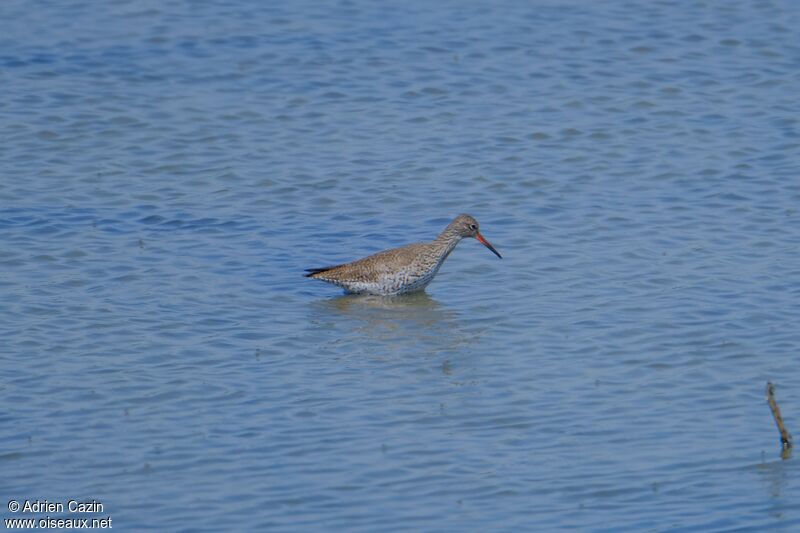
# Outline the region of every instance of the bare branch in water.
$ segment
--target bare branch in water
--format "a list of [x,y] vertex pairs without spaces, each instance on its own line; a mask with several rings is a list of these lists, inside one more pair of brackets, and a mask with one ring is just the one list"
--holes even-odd
[[787,459],[793,444],[792,437],[784,425],[780,410],[775,399],[775,386],[769,381],[766,388],[766,398],[781,436],[782,451],[783,449],[782,457]]

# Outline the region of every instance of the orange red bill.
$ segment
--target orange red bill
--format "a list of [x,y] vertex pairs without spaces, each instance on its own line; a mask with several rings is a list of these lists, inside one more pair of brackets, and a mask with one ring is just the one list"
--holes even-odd
[[501,259],[502,259],[502,257],[498,251],[479,233],[476,233],[475,238]]

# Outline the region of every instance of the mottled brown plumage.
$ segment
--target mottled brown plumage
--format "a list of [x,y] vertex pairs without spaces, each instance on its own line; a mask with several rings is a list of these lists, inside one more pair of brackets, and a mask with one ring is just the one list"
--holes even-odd
[[328,282],[341,287],[347,292],[386,295],[402,294],[424,289],[432,280],[445,260],[460,241],[466,237],[473,237],[486,246],[499,257],[501,257],[491,244],[483,238],[479,231],[479,224],[471,215],[462,214],[455,218],[433,242],[410,244],[402,247],[383,251],[353,262],[329,267],[308,269],[306,276]]

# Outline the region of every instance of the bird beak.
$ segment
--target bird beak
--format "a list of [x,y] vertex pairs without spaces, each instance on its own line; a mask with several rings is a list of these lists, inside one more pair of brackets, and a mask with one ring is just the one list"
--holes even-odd
[[476,239],[485,246],[496,255],[500,258],[502,259],[502,257],[492,245],[478,232],[475,236]]

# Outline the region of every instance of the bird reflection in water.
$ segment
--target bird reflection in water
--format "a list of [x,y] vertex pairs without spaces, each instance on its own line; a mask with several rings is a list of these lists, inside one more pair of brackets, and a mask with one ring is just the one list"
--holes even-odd
[[[402,296],[345,295],[336,298],[318,301],[313,304],[316,316],[313,322],[320,326],[328,325],[343,333],[335,342],[344,342],[390,355],[410,352],[420,355],[434,355],[441,352],[462,349],[474,341],[474,335],[463,330],[457,312],[444,306],[426,293],[422,291]],[[371,341],[369,347],[363,345],[363,340],[380,342],[377,346]]]

